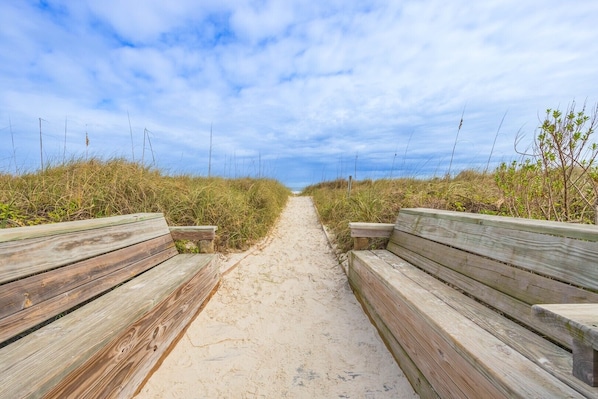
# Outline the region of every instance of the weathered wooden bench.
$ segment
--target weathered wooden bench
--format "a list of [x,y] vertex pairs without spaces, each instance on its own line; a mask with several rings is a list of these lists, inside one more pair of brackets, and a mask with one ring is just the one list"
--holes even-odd
[[[0,381],[0,398],[46,397],[67,398],[132,397],[175,343],[219,284],[220,278],[216,254],[178,254],[168,226],[162,214],[135,214],[106,218],[0,230]],[[199,240],[206,240],[215,227],[199,227]],[[193,238],[190,229],[186,229],[186,239]]]
[[423,398],[553,398],[598,397],[597,379],[598,316],[598,227],[426,209],[402,209],[394,226],[352,222],[351,229],[358,245],[364,246],[370,230],[378,237],[386,230],[390,239],[385,250],[354,250],[350,252],[348,273],[350,284],[413,386]]

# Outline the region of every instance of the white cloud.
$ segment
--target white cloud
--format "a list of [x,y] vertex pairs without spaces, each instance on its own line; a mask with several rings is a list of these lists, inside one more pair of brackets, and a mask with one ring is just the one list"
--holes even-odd
[[[464,122],[457,145],[457,156],[469,165],[486,164],[501,118],[508,111],[495,148],[496,160],[511,156],[516,131],[523,127],[529,138],[538,122],[537,114],[548,107],[566,106],[571,100],[597,102],[595,72],[598,56],[592,50],[598,38],[594,22],[598,16],[598,3],[583,1],[574,6],[554,0],[543,2],[498,1],[445,3],[438,0],[394,2],[222,1],[137,2],[104,0],[79,2],[51,1],[45,6],[17,2],[0,4],[0,135],[6,135],[9,117],[18,136],[18,153],[35,153],[35,123],[40,116],[47,120],[48,148],[61,149],[65,115],[72,119],[72,147],[75,152],[82,129],[93,127],[95,150],[111,155],[116,147],[131,149],[127,113],[131,116],[137,150],[141,147],[144,128],[153,132],[159,167],[205,174],[210,123],[218,140],[212,151],[222,170],[232,170],[231,163],[253,165],[259,158],[277,165],[270,169],[291,186],[345,171],[356,152],[364,170],[382,169],[409,157],[413,170],[424,173],[444,172],[454,143],[461,114],[465,108]],[[13,152],[0,147],[0,169]]]

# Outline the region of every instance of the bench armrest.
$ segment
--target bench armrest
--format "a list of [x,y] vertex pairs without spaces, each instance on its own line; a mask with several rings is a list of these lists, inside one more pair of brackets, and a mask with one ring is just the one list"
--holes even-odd
[[554,325],[558,327],[565,327],[570,333],[572,337],[573,365],[573,375],[591,386],[598,386],[598,304],[590,303],[578,303],[574,304],[550,304],[536,305],[532,306],[534,316],[541,320],[542,322]]
[[369,245],[369,238],[390,238],[395,225],[386,223],[373,223],[351,222],[349,226],[351,232],[351,236],[354,240],[354,249],[357,250],[366,249]]
[[214,241],[216,234],[217,226],[169,226],[170,232],[173,240],[187,240],[196,242],[201,253],[214,253]]

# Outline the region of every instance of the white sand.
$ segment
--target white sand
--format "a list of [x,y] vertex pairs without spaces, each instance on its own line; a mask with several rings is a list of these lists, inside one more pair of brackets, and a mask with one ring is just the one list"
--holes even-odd
[[143,388],[137,398],[411,398],[417,397],[352,293],[344,273],[328,244],[310,198],[292,196],[271,238],[261,247],[247,254],[234,269],[224,275],[222,285],[173,350]]

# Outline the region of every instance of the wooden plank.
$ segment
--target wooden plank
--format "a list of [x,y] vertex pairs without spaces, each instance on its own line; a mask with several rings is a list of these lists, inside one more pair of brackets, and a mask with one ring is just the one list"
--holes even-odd
[[472,299],[453,289],[447,289],[446,285],[430,275],[415,267],[409,262],[388,251],[377,250],[372,252],[394,269],[399,270],[421,286],[427,287],[429,291],[448,305],[496,337],[563,382],[587,397],[598,397],[598,389],[589,387],[571,376],[572,360],[571,353],[521,325],[499,315],[496,311]]
[[436,218],[474,224],[484,226],[492,226],[506,229],[564,237],[594,242],[598,241],[598,226],[586,224],[569,223],[521,218],[469,213],[435,209],[419,208],[402,208],[399,213],[396,224],[401,224],[400,220],[401,214],[419,217]]
[[395,232],[387,248],[392,252],[441,279],[453,285],[515,319],[548,336],[570,349],[572,344],[571,336],[565,328],[550,328],[532,317],[530,310],[531,304],[548,303],[567,303],[598,302],[598,294],[585,290],[517,268],[484,257],[469,253],[402,232]]
[[131,214],[67,222],[53,223],[31,226],[0,229],[0,243],[28,239],[39,238],[68,233],[80,232],[80,231],[100,229],[105,227],[116,226],[148,220],[155,219],[164,219],[163,213],[138,213]]
[[[160,360],[178,340],[186,327],[192,321],[216,288],[219,280],[217,263],[215,259],[209,263],[187,283],[181,286],[169,295],[150,312],[127,329],[108,346],[90,360],[76,372],[70,375],[46,396],[49,398],[80,397],[94,397],[111,398],[132,397],[150,375],[148,375]],[[195,262],[194,258],[185,255],[175,258],[183,262]]]
[[[413,319],[417,320],[417,314],[394,295],[393,290],[389,288],[386,282],[372,270],[372,265],[369,251],[352,252],[351,251],[348,274],[350,284],[356,295],[369,303],[371,308],[370,312],[376,315],[378,319],[384,322],[396,341],[400,343],[404,353],[411,359],[414,365],[426,379],[434,391],[441,397],[463,398],[468,396],[462,391],[461,385],[466,386],[467,390],[472,391],[473,389],[471,381],[465,381],[458,376],[452,376],[449,364],[450,359],[434,356],[434,350],[435,340],[428,342],[425,332],[430,330],[429,326],[421,323],[413,324]],[[400,320],[403,327],[396,325]],[[411,378],[417,378],[417,373]]]
[[482,283],[530,305],[542,303],[565,303],[598,302],[598,293],[586,290],[540,275],[532,273],[524,269],[514,267],[492,259],[470,253],[413,235],[397,231],[389,244],[388,248],[392,253],[399,248],[405,248],[441,265]]
[[400,342],[421,371],[425,374],[432,385],[442,397],[479,397],[482,391],[485,397],[582,397],[578,393],[537,367],[533,363],[461,314],[421,286],[368,251],[354,253],[350,268],[351,280],[357,276],[362,279],[361,295],[366,297]]
[[374,238],[378,237],[385,238],[389,238],[394,228],[394,224],[378,223],[371,223],[353,222],[349,224],[351,237],[361,237]]
[[391,331],[374,309],[367,299],[360,296],[360,290],[353,288],[353,285],[357,286],[360,280],[357,278],[351,283],[355,295],[361,304],[365,312],[376,327],[380,335],[399,366],[409,381],[415,391],[421,399],[439,399],[440,397],[421,372],[395,337]]
[[93,297],[176,255],[177,251],[170,236],[166,235],[100,256],[3,285],[0,294],[0,343]]
[[548,304],[533,306],[533,311],[536,317],[550,326],[554,325],[567,328],[572,336],[573,342],[573,361],[572,374],[585,383],[593,387],[598,386],[598,304]]
[[349,274],[351,283],[354,288],[371,303],[374,310],[386,324],[406,352],[440,397],[455,398],[465,398],[474,397],[475,392],[484,392],[484,396],[489,398],[504,397],[494,387],[477,380],[480,376],[471,374],[468,366],[446,342],[435,326],[427,323],[428,318],[424,313],[418,311],[394,293],[385,280],[378,277],[375,273],[367,269],[372,265],[368,259],[366,264],[361,264],[362,253],[350,265]]
[[[60,233],[60,235],[40,236],[31,233],[32,238],[4,242],[0,243],[0,283],[14,280],[76,262],[164,235],[169,235],[168,226],[163,218],[152,217],[141,221],[114,225],[104,223],[101,227],[95,229],[95,224],[91,223],[92,229],[84,229],[90,225],[83,223],[76,225],[76,231]],[[23,232],[22,236],[28,235]]]
[[500,291],[477,281],[465,275],[451,269],[443,266],[417,253],[401,247],[395,247],[393,244],[393,253],[443,281],[459,289],[493,308],[526,325],[531,326],[537,331],[558,342],[562,345],[570,348],[572,344],[570,336],[566,330],[562,329],[547,328],[545,325],[536,322],[530,314],[530,305]]
[[583,304],[552,304],[534,305],[532,309],[536,317],[543,322],[548,324],[565,326],[570,332],[572,336],[585,342],[598,350],[598,304],[594,303],[587,303]]
[[171,226],[169,227],[173,240],[187,240],[194,241],[207,240],[211,240],[215,239],[216,234],[217,226]]
[[[215,255],[178,255],[67,315],[0,350],[0,373],[3,377],[3,382],[0,386],[0,397],[14,398],[32,395],[43,396],[72,373],[77,371],[90,359],[101,353],[106,346],[118,341],[118,349],[111,352],[115,362],[121,361],[120,354],[130,351],[134,341],[127,341],[127,334],[142,330],[134,324],[151,313],[148,320],[154,317],[152,311],[157,305],[189,290],[195,283],[188,284],[200,270],[215,261]],[[156,351],[161,357],[172,340],[166,339],[163,345],[158,337],[164,336],[160,329],[154,329],[149,336],[156,339]],[[125,375],[132,365],[125,360],[118,375]],[[212,280],[205,288],[209,292],[217,281]],[[98,369],[88,369],[86,373],[96,373]],[[155,347],[146,342],[151,353]],[[188,291],[195,293],[195,288]],[[182,312],[187,309],[184,304]],[[87,383],[94,383],[91,379]]]
[[[598,236],[598,227],[594,226],[559,224],[525,220],[519,221],[513,218],[508,218],[504,221],[500,218],[454,212],[435,212],[428,210],[401,210],[397,222],[396,229],[473,253],[491,258],[553,278],[593,290],[598,292],[598,246],[595,242]],[[569,238],[576,235],[585,239]],[[526,226],[535,231],[525,231]]]

